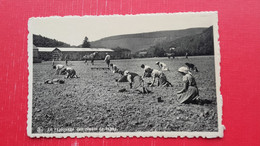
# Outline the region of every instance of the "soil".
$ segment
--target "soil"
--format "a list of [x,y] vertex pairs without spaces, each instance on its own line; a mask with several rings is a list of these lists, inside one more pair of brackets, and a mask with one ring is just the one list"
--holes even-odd
[[[125,69],[142,75],[143,71],[140,67],[142,64],[146,64],[156,69],[158,68],[155,64],[156,61],[161,61],[167,64],[170,70],[165,72],[168,79],[173,85],[173,87],[152,87],[148,89],[153,92],[149,94],[142,94],[130,88],[128,83],[122,83],[116,84],[115,79],[119,79],[120,75],[107,70],[91,70],[91,67],[106,67],[105,61],[99,60],[95,61],[95,65],[87,65],[82,61],[69,61],[68,65],[75,69],[80,78],[64,79],[64,75],[54,75],[55,71],[52,69],[51,62],[33,63],[33,86],[32,133],[52,133],[67,132],[60,129],[63,128],[74,128],[73,132],[96,132],[111,131],[125,132],[148,131],[216,131],[218,130],[215,78],[214,57],[208,56],[206,57],[196,57],[187,59],[183,58],[168,59],[168,58],[132,59],[120,60],[112,60],[111,62],[121,69]],[[198,101],[190,104],[179,104],[177,101],[177,96],[176,92],[182,88],[182,75],[177,72],[178,67],[185,66],[186,62],[195,64],[200,72],[193,72],[193,76],[195,77],[200,93]],[[56,78],[65,80],[65,84],[44,84],[45,80]],[[150,79],[145,79],[146,84],[152,81]],[[85,130],[76,131],[77,128],[82,128]],[[127,89],[123,92],[119,92],[120,89]],[[66,62],[55,62],[63,64]],[[160,97],[160,102],[157,101]]]

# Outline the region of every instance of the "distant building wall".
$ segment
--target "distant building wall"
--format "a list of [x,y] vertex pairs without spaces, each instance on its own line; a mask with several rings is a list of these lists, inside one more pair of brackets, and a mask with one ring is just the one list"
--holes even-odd
[[59,49],[55,48],[51,53],[52,56],[51,61],[52,59],[57,60],[62,60],[63,58],[62,59],[63,55],[63,54]]
[[38,58],[39,56],[39,50],[37,49],[33,49],[33,58]]
[[[65,60],[67,58],[69,60],[75,61],[80,60],[84,59],[83,58],[83,56],[92,54],[93,53],[95,52],[93,51],[94,52],[79,51],[76,52],[72,51],[65,51],[67,52],[62,52],[62,59],[60,60]],[[104,59],[106,55],[106,53],[111,54],[112,54],[112,52],[106,51],[102,52],[104,51],[100,52],[96,52],[98,53],[95,58],[96,59],[101,60],[99,59]]]
[[147,57],[148,53],[144,51],[143,52],[139,52],[137,56],[138,57],[142,58],[143,57]]
[[33,63],[40,63],[41,61],[40,57],[39,56],[39,49],[35,46],[33,46]]
[[39,52],[39,58],[45,61],[52,60],[53,59],[52,56],[52,52]]
[[82,60],[83,56],[86,55],[86,52],[82,51],[83,52],[79,51],[81,52],[67,51],[66,52],[62,52],[63,56],[62,55],[62,60],[65,60],[67,57],[67,60],[75,61],[78,60]]
[[129,50],[121,50],[119,51],[114,51],[111,56],[112,56],[112,59],[130,59],[131,57],[131,51]]
[[68,48],[66,51],[66,48],[58,49],[60,48],[52,48],[54,49],[48,48],[42,48],[38,51],[38,55],[41,59],[46,61],[54,59],[55,60],[63,60],[67,59],[73,61],[83,60],[83,56],[88,55],[92,53],[97,52],[98,53],[95,59],[99,59],[98,60],[102,59],[102,61],[105,57],[107,52],[111,57],[111,59],[126,59],[131,58],[131,52],[130,50],[126,50],[114,51],[110,49],[103,49],[100,51],[94,50],[96,51],[91,51],[91,48],[90,48],[86,51],[84,51],[84,49],[79,50],[81,51],[71,51],[74,49]]

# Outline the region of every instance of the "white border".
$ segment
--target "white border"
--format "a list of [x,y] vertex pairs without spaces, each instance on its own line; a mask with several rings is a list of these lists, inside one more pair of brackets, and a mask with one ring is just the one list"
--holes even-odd
[[212,11],[208,12],[192,12],[170,13],[163,13],[149,14],[127,15],[116,15],[94,16],[63,16],[66,18],[76,18],[81,17],[79,18],[98,17],[107,17],[130,16],[135,16],[158,15],[183,15],[187,14],[192,15],[204,14],[205,13],[212,14],[212,17],[215,17],[215,21],[213,26],[214,40],[215,71],[216,83],[217,104],[218,124],[218,132],[103,132],[97,133],[99,132],[91,133],[93,132],[87,133],[61,133],[39,134],[32,134],[32,102],[33,68],[33,46],[32,33],[30,32],[31,26],[31,21],[35,19],[61,18],[63,17],[59,16],[43,17],[36,17],[38,18],[33,17],[29,19],[28,24],[28,28],[29,32],[28,37],[28,57],[29,55],[28,62],[29,66],[28,67],[29,72],[28,81],[29,86],[28,90],[29,90],[28,98],[27,131],[27,135],[32,138],[46,137],[48,138],[55,137],[57,138],[76,137],[80,138],[85,137],[90,137],[99,138],[104,137],[108,138],[110,137],[114,138],[125,137],[162,137],[166,138],[181,137],[195,138],[193,137],[214,138],[218,137],[222,138],[225,128],[222,124],[222,110],[223,102],[222,97],[220,91],[220,52],[218,28],[218,11]]

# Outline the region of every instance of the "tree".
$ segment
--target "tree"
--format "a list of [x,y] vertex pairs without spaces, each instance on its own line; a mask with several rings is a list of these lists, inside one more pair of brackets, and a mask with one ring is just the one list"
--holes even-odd
[[51,39],[40,35],[37,35],[33,34],[33,44],[38,47],[70,47],[70,45],[63,42],[59,41],[55,39]]
[[90,46],[90,44],[88,40],[88,37],[85,37],[85,38],[82,45],[83,48],[89,48]]
[[155,56],[158,57],[164,57],[166,52],[161,48],[157,48],[159,47],[155,48],[154,53]]

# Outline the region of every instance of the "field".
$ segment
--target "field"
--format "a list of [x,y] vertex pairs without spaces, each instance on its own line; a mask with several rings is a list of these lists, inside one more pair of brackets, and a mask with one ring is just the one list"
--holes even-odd
[[[108,70],[91,70],[91,64],[87,65],[80,61],[69,62],[69,66],[74,68],[80,78],[64,79],[66,84],[44,84],[44,80],[56,78],[65,78],[61,75],[54,75],[55,70],[52,69],[51,62],[44,62],[37,64],[33,64],[33,93],[32,116],[32,133],[43,132],[43,133],[62,132],[67,132],[60,129],[65,128],[85,128],[77,132],[90,132],[113,131],[125,132],[146,131],[218,131],[217,120],[217,115],[216,92],[215,81],[214,56],[205,56],[203,57],[177,58],[172,60],[165,58],[134,59],[124,60],[112,60],[111,63],[115,64],[121,69],[125,69],[142,75],[141,64],[146,64],[154,68],[158,68],[154,65],[156,61],[161,61],[166,63],[170,69],[170,72],[165,72],[168,79],[175,87],[155,87],[151,88],[152,94],[142,94],[130,89],[128,83],[121,83],[118,87],[114,80],[120,77],[118,74],[114,74]],[[182,75],[177,72],[178,67],[184,66],[184,62],[190,62],[195,64],[200,69],[198,73],[194,72],[193,74],[196,80],[200,94],[199,98],[201,102],[190,104],[180,104],[176,101],[177,96],[176,92],[182,88]],[[94,66],[105,67],[105,63],[101,60],[96,60]],[[123,88],[127,88],[127,92],[117,92]],[[158,96],[162,98],[163,102],[157,102]],[[76,132],[75,129],[70,132]],[[145,82],[149,82],[148,78]],[[63,64],[65,62],[58,62]]]

